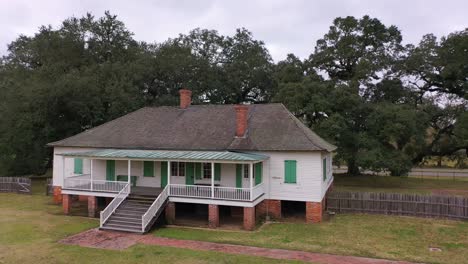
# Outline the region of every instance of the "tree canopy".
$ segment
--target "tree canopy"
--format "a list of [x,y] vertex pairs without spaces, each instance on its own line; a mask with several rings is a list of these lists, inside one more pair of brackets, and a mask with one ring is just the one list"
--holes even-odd
[[253,33],[241,27],[231,36],[221,35],[218,31],[199,28],[160,43],[146,43],[135,40],[132,32],[116,16],[107,12],[101,17],[97,18],[90,14],[80,18],[72,17],[66,20],[57,28],[43,26],[32,36],[21,35],[8,46],[8,53],[0,60],[0,174],[10,175],[14,174],[41,173],[51,165],[51,149],[44,146],[48,143],[70,136],[118,117],[144,106],[177,105],[179,88],[192,89],[194,104],[268,103],[273,101],[284,103],[296,116],[320,135],[338,146],[335,162],[348,164],[349,173],[356,174],[365,169],[390,171],[394,175],[404,175],[411,167],[420,163],[425,157],[450,155],[468,149],[468,96],[468,29],[438,39],[429,33],[416,45],[402,45],[401,31],[396,26],[387,26],[377,19],[368,16],[336,18],[325,35],[319,39],[309,58],[302,60],[293,54],[275,64],[263,41],[255,39]]

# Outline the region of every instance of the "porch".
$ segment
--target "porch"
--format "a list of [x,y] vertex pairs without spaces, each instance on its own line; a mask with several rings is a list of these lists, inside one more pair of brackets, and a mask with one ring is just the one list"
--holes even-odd
[[263,162],[269,157],[257,154],[223,151],[158,151],[136,150],[113,150],[107,149],[84,152],[61,153],[63,166],[63,193],[77,194],[81,192],[86,192],[97,196],[102,195],[114,198],[128,183],[131,193],[145,193],[149,195],[158,195],[167,185],[169,197],[193,199],[204,199],[217,200],[218,202],[227,201],[252,202],[264,194],[265,190],[262,181],[262,170]]

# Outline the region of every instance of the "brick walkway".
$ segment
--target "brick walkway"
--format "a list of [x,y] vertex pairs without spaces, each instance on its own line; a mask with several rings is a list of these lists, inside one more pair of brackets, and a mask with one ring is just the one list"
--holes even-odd
[[63,243],[87,247],[111,249],[119,250],[127,248],[138,243],[152,245],[181,248],[202,251],[215,251],[230,254],[236,254],[249,255],[276,259],[295,260],[318,263],[329,264],[410,264],[410,262],[388,260],[349,256],[343,256],[290,250],[274,249],[246,246],[196,241],[184,240],[156,237],[152,235],[136,235],[128,233],[107,231],[100,231],[96,229],[92,229],[64,239],[59,242]]

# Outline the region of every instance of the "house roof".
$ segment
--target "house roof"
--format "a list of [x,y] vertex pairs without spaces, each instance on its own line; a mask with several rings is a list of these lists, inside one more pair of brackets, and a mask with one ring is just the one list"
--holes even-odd
[[234,161],[244,161],[248,162],[257,161],[262,161],[268,159],[268,156],[260,154],[245,153],[226,151],[181,151],[159,150],[133,150],[111,149],[102,149],[86,152],[74,152],[57,154],[59,155],[71,157],[81,157],[104,158],[119,158],[149,160],[199,160]]
[[333,151],[336,147],[322,139],[291,114],[282,104],[255,104],[248,106],[248,123],[245,137],[239,138],[235,137],[236,125],[236,117],[234,105],[192,105],[185,109],[167,106],[159,107],[145,107],[116,119],[68,138],[47,144],[51,146],[84,147],[126,149],[191,150],[207,150],[214,151],[225,150],[248,151]]

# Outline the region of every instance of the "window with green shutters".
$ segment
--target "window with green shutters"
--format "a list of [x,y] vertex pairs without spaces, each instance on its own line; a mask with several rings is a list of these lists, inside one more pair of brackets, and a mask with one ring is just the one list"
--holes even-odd
[[242,179],[243,165],[241,164],[236,164],[236,188],[242,188]]
[[221,164],[219,163],[215,163],[214,166],[214,180],[216,181],[220,181],[221,179]]
[[255,174],[254,172],[255,180],[255,185],[257,185],[261,183],[262,181],[262,167],[263,163],[261,161],[260,163],[256,163],[254,166],[255,168],[254,170]]
[[324,157],[322,166],[323,168],[323,181],[325,181],[327,177],[327,158],[325,158]]
[[296,173],[297,161],[295,160],[285,160],[284,164],[285,172],[285,183],[296,183]]
[[106,163],[106,180],[111,181],[115,181],[115,160],[107,160]]
[[83,174],[83,159],[81,158],[75,158],[74,161],[74,173],[77,174]]
[[168,162],[166,161],[162,161],[161,164],[161,188],[163,188],[167,185],[168,181]]
[[154,177],[154,162],[152,161],[144,161],[143,166],[143,176],[146,177]]

